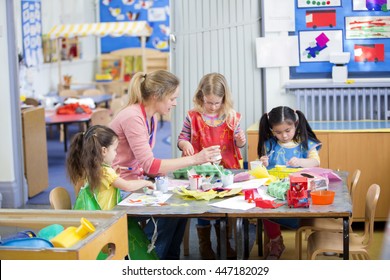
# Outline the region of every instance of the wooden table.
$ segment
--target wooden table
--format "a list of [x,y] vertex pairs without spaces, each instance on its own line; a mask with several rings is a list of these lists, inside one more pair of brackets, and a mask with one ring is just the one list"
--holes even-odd
[[87,113],[79,114],[68,114],[64,115],[60,114],[56,114],[56,110],[45,110],[45,119],[46,125],[63,125],[64,139],[64,151],[67,152],[67,125],[73,123],[84,123],[88,126],[92,114],[85,114]]

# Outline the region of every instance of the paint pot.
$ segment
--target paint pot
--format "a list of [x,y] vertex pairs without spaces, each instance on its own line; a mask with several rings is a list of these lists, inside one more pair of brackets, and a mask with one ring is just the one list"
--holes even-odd
[[168,191],[169,182],[168,177],[164,176],[158,176],[155,178],[156,186],[157,190],[162,192],[163,193],[167,193]]
[[202,176],[197,174],[198,175],[192,175],[189,177],[190,187],[191,190],[196,190],[201,189],[202,181],[203,177]]
[[221,176],[222,184],[223,182],[223,187],[228,187],[228,186],[233,184],[234,180],[234,174],[230,173],[225,173]]

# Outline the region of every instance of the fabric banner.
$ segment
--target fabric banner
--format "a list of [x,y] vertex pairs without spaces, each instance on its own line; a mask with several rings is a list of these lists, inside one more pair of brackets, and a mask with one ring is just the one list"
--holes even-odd
[[22,20],[22,28],[23,50],[23,55],[25,63],[27,67],[31,67],[36,66],[43,63],[42,39],[41,10],[41,0],[25,0],[21,2]]

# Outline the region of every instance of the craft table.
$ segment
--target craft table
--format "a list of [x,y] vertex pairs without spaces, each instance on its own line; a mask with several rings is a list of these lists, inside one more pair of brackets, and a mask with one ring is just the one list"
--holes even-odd
[[[245,211],[239,210],[225,209],[228,218],[237,218],[237,259],[243,259],[248,252],[246,252],[248,246],[246,243],[248,239],[246,238],[247,232],[246,225],[244,219],[253,218],[257,219],[272,218],[343,218],[343,259],[349,259],[349,219],[352,214],[352,204],[346,181],[347,174],[344,172],[337,173],[343,178],[344,181],[330,182],[329,189],[335,191],[335,196],[333,204],[329,205],[312,205],[311,203],[309,208],[289,208],[287,204],[275,209],[264,209],[256,207]],[[259,252],[263,249],[259,246]]]
[[[349,259],[349,221],[352,211],[352,206],[350,197],[345,180],[346,176],[345,172],[340,172],[339,174],[343,179],[342,183],[341,181],[330,183],[329,189],[336,191],[334,203],[330,205],[312,205],[308,208],[290,208],[286,205],[275,209],[264,209],[255,207],[249,210],[239,210],[220,208],[209,205],[209,203],[216,203],[219,199],[214,199],[210,201],[200,200],[184,200],[179,194],[173,194],[167,201],[168,205],[162,206],[123,206],[117,205],[114,210],[126,211],[128,216],[137,217],[170,217],[175,218],[179,217],[184,218],[221,218],[221,241],[226,240],[226,220],[229,218],[237,218],[237,259],[244,259],[248,252],[248,244],[247,231],[244,227],[245,223],[244,219],[253,218],[259,219],[268,218],[343,218],[344,248],[344,259]],[[226,248],[222,247],[221,258],[226,258]],[[227,199],[231,197],[221,198],[222,199]],[[189,205],[184,206],[185,203]]]
[[[210,201],[200,200],[184,200],[179,194],[173,194],[167,201],[168,205],[160,206],[125,206],[117,205],[114,210],[126,212],[128,216],[135,217],[180,218],[220,218],[221,220],[220,224],[221,244],[226,244],[226,225],[227,217],[225,209],[215,207],[208,205],[211,202],[216,202],[216,199]],[[221,259],[226,259],[226,246],[221,246]],[[187,203],[187,207],[183,205]]]

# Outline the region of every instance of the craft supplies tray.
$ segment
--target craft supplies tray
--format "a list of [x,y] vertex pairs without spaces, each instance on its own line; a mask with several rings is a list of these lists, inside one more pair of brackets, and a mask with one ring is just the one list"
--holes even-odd
[[103,247],[113,248],[109,252],[107,259],[112,259],[123,260],[128,253],[127,224],[127,219],[126,212],[122,211],[84,211],[68,210],[34,209],[0,209],[0,235],[4,237],[23,230],[29,230],[37,232],[41,229],[54,224],[60,224],[65,228],[79,225],[82,217],[87,219],[95,226],[95,231],[84,238],[71,247],[67,248],[43,247],[34,248],[28,247],[6,246],[0,246],[0,260],[7,260],[96,260]]

